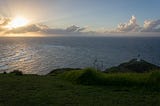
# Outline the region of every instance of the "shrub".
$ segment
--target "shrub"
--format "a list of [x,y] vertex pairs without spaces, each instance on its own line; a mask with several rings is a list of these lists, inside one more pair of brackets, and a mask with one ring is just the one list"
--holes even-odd
[[3,74],[7,74],[6,70],[5,72],[4,70]]
[[14,70],[10,73],[12,74],[19,75],[23,75],[22,71],[16,70]]
[[61,76],[62,77],[65,79],[66,79],[75,83],[82,84],[86,84],[84,85],[88,84],[86,85],[96,84],[100,82],[101,78],[100,78],[102,73],[101,73],[94,69],[90,68],[88,68],[81,70],[77,70],[63,73]]
[[83,74],[82,72],[80,76],[79,74],[79,76],[76,80],[77,83],[81,84],[90,85],[94,85],[92,84],[96,85],[94,84],[98,85],[96,84],[102,84],[103,82],[103,77],[104,77],[102,73],[97,71],[97,70],[90,68],[86,68],[88,69],[84,69],[83,72]]

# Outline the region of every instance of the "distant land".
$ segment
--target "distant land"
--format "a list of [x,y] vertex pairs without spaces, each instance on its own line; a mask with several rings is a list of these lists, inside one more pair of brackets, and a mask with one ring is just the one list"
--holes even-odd
[[140,59],[133,59],[128,62],[123,63],[117,66],[106,69],[105,72],[125,72],[123,73],[130,72],[134,72],[141,73],[148,72],[152,70],[159,70],[160,68],[160,66],[155,65],[144,60]]

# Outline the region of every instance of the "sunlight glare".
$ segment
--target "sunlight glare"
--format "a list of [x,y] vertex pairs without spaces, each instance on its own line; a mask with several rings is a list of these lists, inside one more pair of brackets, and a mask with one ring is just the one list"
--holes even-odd
[[8,24],[8,28],[10,28],[10,29],[19,27],[26,26],[27,25],[29,21],[26,19],[22,17],[16,17]]

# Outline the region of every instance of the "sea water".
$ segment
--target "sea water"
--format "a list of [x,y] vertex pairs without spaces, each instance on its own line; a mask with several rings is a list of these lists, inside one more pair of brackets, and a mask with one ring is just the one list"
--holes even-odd
[[160,38],[156,37],[74,37],[62,36],[60,37],[13,37],[6,37],[0,38],[0,72],[5,72],[3,71],[9,72],[14,70],[18,70],[22,71],[27,74],[46,74],[53,70],[53,69],[70,67],[71,68],[95,67],[95,61],[101,70],[104,70],[109,67],[114,66],[126,61],[130,60],[130,59],[139,57],[157,65],[160,65]]

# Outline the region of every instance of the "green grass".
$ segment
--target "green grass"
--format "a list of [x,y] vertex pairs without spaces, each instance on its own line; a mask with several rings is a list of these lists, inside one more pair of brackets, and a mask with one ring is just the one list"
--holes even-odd
[[158,88],[159,90],[160,86],[160,71],[155,71],[148,73],[140,73],[142,74],[136,73],[103,73],[90,68],[86,68],[88,69],[74,71],[66,72],[60,75],[61,77],[74,83],[88,85],[106,85],[123,86],[136,86],[141,87]]
[[[47,76],[29,75],[3,74],[0,74],[0,106],[58,106],[144,106],[160,106],[160,91],[154,88],[158,88],[160,87],[155,85],[159,84],[160,76],[159,72],[139,74],[133,73],[119,74],[108,74],[102,73],[92,69],[86,69],[84,70],[65,72],[60,74],[56,76],[46,75]],[[149,87],[155,89],[147,89],[148,85]]]

